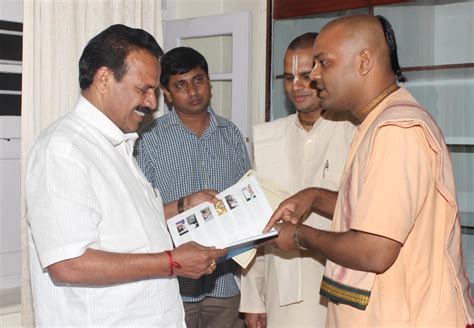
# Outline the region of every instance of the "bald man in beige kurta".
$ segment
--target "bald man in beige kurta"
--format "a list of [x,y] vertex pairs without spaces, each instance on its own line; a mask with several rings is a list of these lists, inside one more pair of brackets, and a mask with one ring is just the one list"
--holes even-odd
[[[320,252],[328,258],[320,292],[331,301],[328,310],[327,327],[463,327],[474,324],[474,305],[463,257],[460,223],[451,159],[442,132],[427,110],[422,108],[407,90],[397,86],[396,81],[404,79],[398,63],[394,33],[389,22],[383,17],[360,15],[337,18],[325,25],[316,40],[314,51],[315,66],[311,74],[318,90],[322,108],[332,112],[349,111],[361,121],[352,144],[342,178],[341,187],[338,194],[319,188],[307,188],[281,203],[267,225],[266,231],[280,219],[291,222],[277,224],[280,236],[272,242],[283,251],[304,248]],[[308,211],[333,214],[332,232],[324,231],[299,223]]]
[[341,290],[347,290],[349,286],[366,286],[370,293],[370,300],[364,311],[349,305],[329,303],[327,327],[369,326],[400,327],[417,326],[464,327],[466,320],[464,308],[471,301],[466,293],[468,285],[461,259],[463,255],[458,234],[452,233],[455,225],[459,225],[452,172],[447,170],[450,166],[450,158],[439,130],[426,111],[418,108],[418,104],[406,89],[402,88],[389,96],[372,111],[358,128],[349,155],[333,220],[333,231],[357,230],[386,237],[400,242],[403,246],[395,263],[383,274],[363,273],[345,268],[328,261],[322,288],[322,294],[338,284]]

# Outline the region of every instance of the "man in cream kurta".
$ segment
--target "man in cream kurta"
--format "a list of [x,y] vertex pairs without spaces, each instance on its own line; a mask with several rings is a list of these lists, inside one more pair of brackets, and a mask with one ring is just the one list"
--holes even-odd
[[[331,190],[338,190],[344,164],[355,127],[348,121],[330,119],[321,114],[316,90],[311,88],[309,81],[304,77],[312,69],[312,48],[316,33],[307,33],[295,39],[291,44],[285,55],[285,85],[288,96],[298,110],[297,114],[256,126],[253,131],[254,145],[254,167],[262,181],[268,180],[290,193],[294,193],[306,187],[315,186]],[[299,328],[324,326],[327,302],[319,296],[319,287],[324,268],[325,258],[319,254],[302,251],[284,253],[268,245],[263,255],[258,256],[255,261],[242,277],[242,283],[240,311],[247,313],[247,323],[251,328],[253,323],[248,321],[249,313],[267,314],[268,327],[292,327]],[[331,224],[329,219],[313,213],[304,223],[328,231]]]

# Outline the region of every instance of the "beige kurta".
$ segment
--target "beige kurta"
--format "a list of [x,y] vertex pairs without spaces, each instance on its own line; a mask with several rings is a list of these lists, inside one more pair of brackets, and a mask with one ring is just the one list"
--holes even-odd
[[[321,187],[332,190],[338,190],[341,176],[349,147],[355,127],[347,121],[332,121],[321,117],[309,132],[302,127],[295,114],[288,117],[254,127],[254,146],[255,168],[259,175],[282,187],[292,194],[311,186]],[[319,296],[319,287],[324,268],[324,259],[317,255],[312,256],[307,252],[297,252],[285,253],[267,246],[265,256],[259,256],[247,273],[243,274],[240,311],[254,313],[267,312],[269,327],[273,328],[280,327],[290,328],[319,327],[324,326],[327,308],[326,301]],[[305,223],[328,231],[331,225],[328,219],[312,214]]]
[[382,327],[419,327],[423,326],[452,327],[464,327],[468,321],[472,323],[473,303],[469,295],[469,282],[466,277],[461,244],[460,226],[450,157],[440,130],[427,112],[419,107],[407,89],[401,88],[381,102],[361,124],[352,144],[342,182],[333,222],[333,231],[359,230],[396,240],[403,245],[396,261],[387,271],[379,275],[347,269],[328,261],[324,278],[329,278],[330,285],[322,284],[322,292],[329,291],[335,295],[349,291],[348,286],[370,291],[370,298],[366,310],[360,310],[349,305],[329,303],[327,327]]

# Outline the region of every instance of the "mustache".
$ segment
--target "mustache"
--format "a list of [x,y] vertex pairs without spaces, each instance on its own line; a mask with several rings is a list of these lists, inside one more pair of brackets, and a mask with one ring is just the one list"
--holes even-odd
[[143,106],[137,106],[135,110],[142,113],[146,114],[150,114],[151,113],[151,109],[149,107]]

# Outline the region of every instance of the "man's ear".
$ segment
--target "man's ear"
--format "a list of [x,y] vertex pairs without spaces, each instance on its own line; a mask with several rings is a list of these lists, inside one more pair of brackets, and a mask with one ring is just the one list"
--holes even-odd
[[213,88],[209,74],[208,72],[207,74],[207,78],[209,85],[210,90],[212,90],[212,86]]
[[93,81],[93,85],[97,90],[100,94],[105,94],[107,90],[107,88],[110,82],[111,82],[110,79],[114,79],[113,73],[110,69],[105,66],[101,66],[97,71],[94,77]]
[[161,85],[160,86],[161,90],[162,90],[165,97],[165,101],[169,104],[172,104],[173,103],[172,98],[170,93],[167,89],[167,88]]
[[365,76],[366,75],[371,71],[375,63],[375,58],[372,52],[368,49],[363,49],[359,54],[359,58],[360,62],[359,71],[360,74]]

